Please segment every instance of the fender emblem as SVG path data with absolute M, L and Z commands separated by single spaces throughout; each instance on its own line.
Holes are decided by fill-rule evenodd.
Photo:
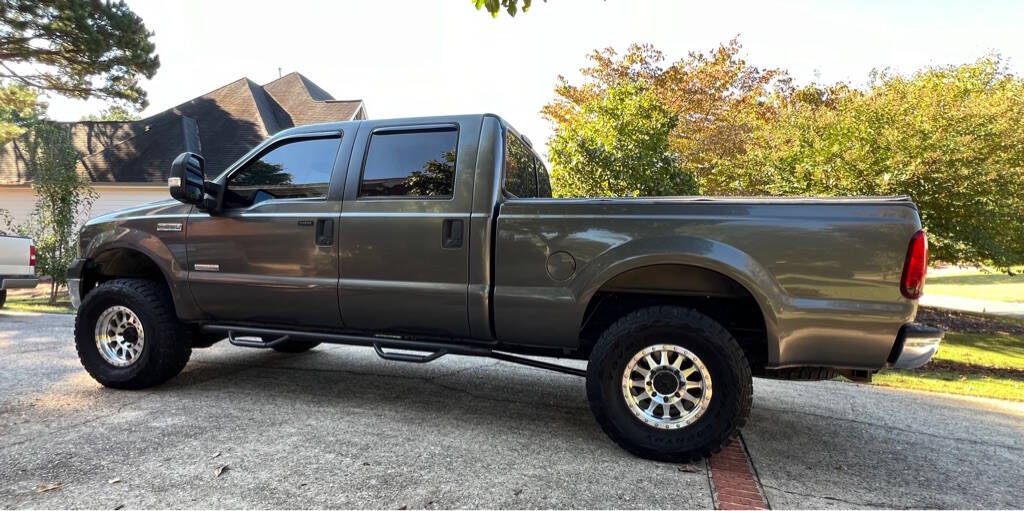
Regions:
M 194 264 L 194 270 L 199 271 L 211 271 L 215 272 L 219 271 L 219 264 Z
M 173 231 L 177 232 L 182 231 L 183 223 L 157 223 L 157 231 Z

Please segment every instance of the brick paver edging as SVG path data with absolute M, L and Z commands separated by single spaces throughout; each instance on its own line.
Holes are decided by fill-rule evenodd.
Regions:
M 708 473 L 711 479 L 715 508 L 722 510 L 757 509 L 769 509 L 746 452 L 742 436 L 710 458 Z

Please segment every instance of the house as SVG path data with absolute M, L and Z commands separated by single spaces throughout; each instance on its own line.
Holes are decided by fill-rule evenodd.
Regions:
M 74 146 L 81 154 L 77 170 L 88 177 L 100 197 L 93 204 L 90 217 L 142 203 L 169 198 L 166 183 L 171 162 L 180 153 L 186 151 L 198 152 L 206 158 L 208 173 L 215 175 L 268 137 L 286 128 L 313 123 L 366 119 L 366 108 L 362 100 L 337 100 L 301 74 L 291 73 L 261 86 L 246 77 L 143 120 L 127 122 L 88 121 L 63 123 L 70 129 Z M 25 175 L 24 140 L 18 139 L 0 147 L 0 207 L 11 212 L 17 224 L 28 218 L 34 206 L 31 176 Z

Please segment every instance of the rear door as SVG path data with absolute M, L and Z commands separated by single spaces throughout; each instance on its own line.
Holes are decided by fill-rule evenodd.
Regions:
M 401 332 L 458 337 L 469 336 L 467 308 L 469 246 L 466 234 L 469 226 L 480 119 L 471 117 L 397 124 L 389 121 L 367 121 L 362 124 L 355 145 L 347 179 L 341 224 L 339 300 L 346 327 L 379 332 Z
M 190 215 L 187 227 L 187 255 L 190 289 L 198 305 L 208 316 L 220 321 L 302 326 L 341 327 L 337 298 L 340 197 L 347 157 L 340 132 L 297 135 L 280 140 L 260 151 L 227 177 L 223 212 L 213 215 L 198 210 Z M 331 187 L 332 175 L 337 175 L 336 186 Z

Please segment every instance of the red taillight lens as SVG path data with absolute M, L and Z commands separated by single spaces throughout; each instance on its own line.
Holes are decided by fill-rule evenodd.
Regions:
M 901 291 L 902 295 L 911 300 L 918 299 L 922 294 L 925 280 L 927 265 L 927 239 L 924 231 L 918 231 L 912 237 L 909 244 L 901 279 Z
M 36 265 L 36 248 L 34 245 L 30 245 L 29 261 L 29 265 L 33 267 Z

